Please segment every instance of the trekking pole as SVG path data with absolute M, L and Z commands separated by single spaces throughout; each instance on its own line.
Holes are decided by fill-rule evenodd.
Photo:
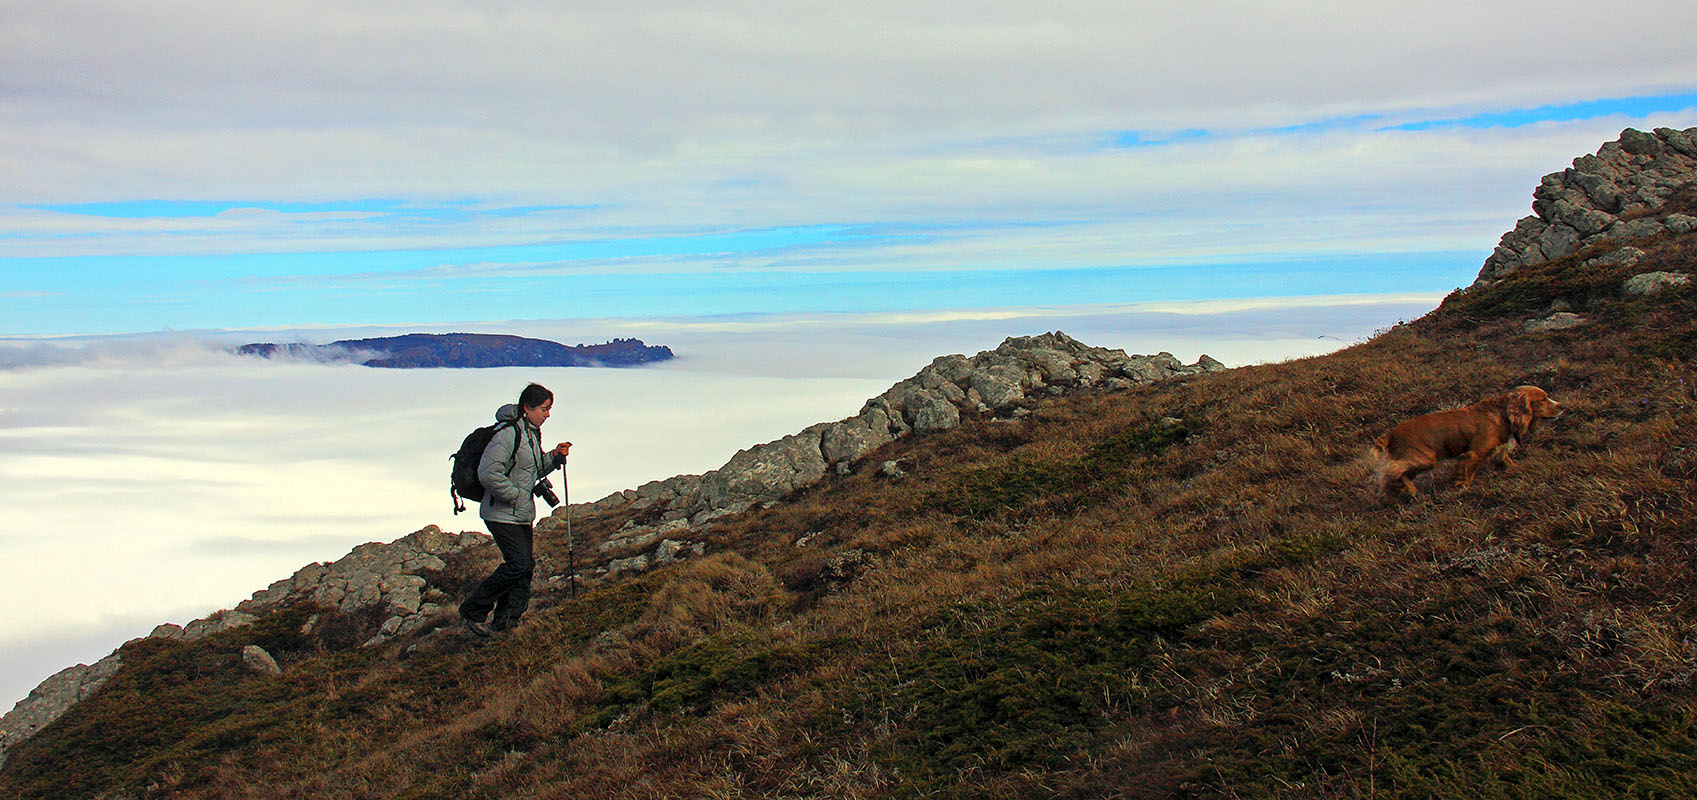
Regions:
M 561 465 L 562 479 L 562 501 L 565 505 L 566 515 L 566 525 L 568 545 L 568 569 L 570 581 L 570 596 L 575 600 L 577 592 L 577 577 L 575 569 L 575 541 L 572 530 L 572 513 L 569 495 L 569 480 L 565 462 L 563 460 Z

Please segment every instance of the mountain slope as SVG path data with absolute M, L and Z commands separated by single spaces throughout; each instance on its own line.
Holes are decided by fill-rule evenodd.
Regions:
M 483 644 L 425 629 L 360 648 L 378 621 L 302 605 L 193 641 L 147 639 L 125 647 L 125 666 L 103 689 L 11 753 L 0 780 L 7 797 L 345 797 L 1676 797 L 1697 794 L 1697 649 L 1692 646 L 1697 538 L 1697 294 L 1689 282 L 1638 295 L 1624 288 L 1637 274 L 1697 272 L 1697 234 L 1663 226 L 1631 241 L 1595 240 L 1557 259 L 1519 264 L 1452 295 L 1433 313 L 1330 356 L 1201 374 L 1131 388 L 1028 399 L 1023 417 L 965 416 L 957 428 L 887 442 L 864 463 L 897 462 L 900 474 L 867 468 L 827 476 L 778 503 L 714 519 L 695 534 L 709 555 L 628 578 L 609 576 L 572 598 L 561 536 L 543 537 L 538 612 L 528 628 Z M 1570 409 L 1522 446 L 1515 470 L 1484 472 L 1465 493 L 1423 478 L 1421 499 L 1389 502 L 1368 492 L 1365 447 L 1398 420 L 1500 393 L 1523 382 L 1546 387 Z M 576 519 L 578 565 L 627 555 L 615 534 L 644 513 L 626 505 Z M 427 576 L 431 587 L 456 597 L 493 564 L 487 548 L 453 554 Z M 282 676 L 260 676 L 239 665 L 249 643 L 278 655 Z M 1676 215 L 1665 198 L 1641 218 Z

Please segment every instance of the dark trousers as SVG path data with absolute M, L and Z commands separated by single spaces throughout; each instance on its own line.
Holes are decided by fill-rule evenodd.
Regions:
M 493 610 L 493 624 L 498 630 L 515 626 L 527 609 L 531 594 L 531 583 L 534 570 L 532 526 L 514 523 L 504 523 L 485 520 L 504 560 L 460 605 L 460 615 L 481 622 Z

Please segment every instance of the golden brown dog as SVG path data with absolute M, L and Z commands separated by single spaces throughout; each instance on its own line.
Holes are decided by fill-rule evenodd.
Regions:
M 1539 420 L 1559 417 L 1564 409 L 1543 390 L 1535 386 L 1519 386 L 1505 395 L 1480 401 L 1467 407 L 1423 415 L 1403 422 L 1378 439 L 1369 454 L 1377 464 L 1377 483 L 1381 493 L 1388 493 L 1392 482 L 1400 482 L 1410 498 L 1418 493 L 1411 478 L 1435 467 L 1441 459 L 1460 458 L 1453 482 L 1457 488 L 1465 490 L 1482 464 L 1488 459 L 1505 469 L 1513 465 L 1509 455 L 1521 439 L 1532 433 Z

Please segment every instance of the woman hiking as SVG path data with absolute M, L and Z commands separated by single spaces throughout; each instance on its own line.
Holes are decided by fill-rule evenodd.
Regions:
M 570 443 L 562 443 L 547 452 L 541 448 L 540 427 L 550 416 L 554 400 L 552 392 L 533 382 L 524 389 L 517 404 L 504 405 L 495 413 L 498 425 L 479 461 L 478 478 L 486 490 L 479 510 L 503 557 L 503 561 L 460 605 L 459 612 L 467 631 L 479 637 L 514 629 L 529 605 L 534 567 L 533 550 L 534 495 L 545 493 L 552 499 L 551 489 L 539 485 L 552 470 L 565 464 Z

